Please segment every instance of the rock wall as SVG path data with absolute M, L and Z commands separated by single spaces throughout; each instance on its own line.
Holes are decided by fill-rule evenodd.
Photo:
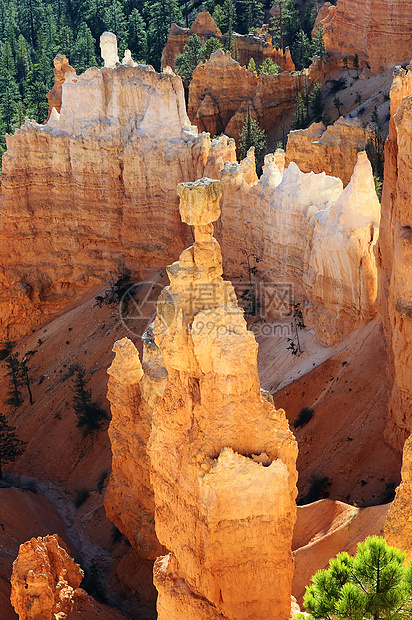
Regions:
M 389 509 L 385 523 L 384 534 L 386 540 L 389 544 L 405 551 L 409 558 L 412 552 L 412 525 L 410 517 L 412 504 L 412 437 L 410 436 L 405 442 L 403 450 L 403 457 L 401 475 L 401 483 L 396 490 L 396 496 Z
M 290 617 L 292 567 L 291 544 L 295 514 L 297 446 L 282 410 L 276 410 L 269 395 L 261 393 L 256 365 L 257 345 L 238 307 L 232 284 L 222 279 L 222 259 L 219 245 L 213 237 L 213 223 L 220 215 L 219 201 L 223 188 L 221 182 L 204 179 L 193 184 L 185 183 L 179 185 L 181 220 L 194 227 L 195 244 L 180 254 L 179 261 L 168 267 L 170 286 L 159 296 L 157 316 L 153 326 L 154 335 L 168 372 L 168 380 L 163 397 L 154 411 L 149 447 L 151 478 L 154 490 L 156 531 L 160 541 L 171 553 L 156 562 L 154 576 L 159 593 L 158 616 L 160 620 L 183 618 L 224 618 L 236 620 L 258 617 L 286 620 Z
M 157 74 L 148 66 L 89 69 L 74 82 L 68 78 L 63 85 L 63 103 L 60 116 L 55 111 L 45 126 L 29 121 L 12 136 L 7 136 L 7 151 L 3 157 L 0 247 L 0 331 L 14 338 L 74 301 L 82 292 L 109 279 L 110 274 L 116 275 L 123 267 L 130 268 L 136 278 L 142 277 L 171 260 L 172 256 L 187 243 L 187 234 L 178 217 L 175 187 L 178 182 L 192 180 L 204 174 L 217 174 L 226 159 L 235 161 L 234 143 L 225 138 L 212 148 L 208 135 L 197 136 L 197 129 L 191 127 L 185 108 L 183 88 L 180 78 L 169 74 Z
M 295 67 L 288 47 L 284 52 L 273 47 L 271 36 L 265 27 L 257 34 L 240 35 L 235 32 L 232 40 L 236 41 L 239 63 L 246 67 L 253 56 L 258 67 L 266 58 L 270 58 L 285 71 L 294 71 Z M 163 67 L 168 66 L 174 70 L 176 56 L 184 52 L 184 48 L 191 35 L 197 34 L 203 42 L 212 36 L 218 38 L 225 47 L 227 35 L 223 35 L 208 12 L 199 12 L 190 28 L 183 28 L 175 24 L 171 26 L 167 43 L 163 51 L 161 63 Z
M 259 76 L 253 71 L 243 67 L 231 57 L 229 53 L 218 49 L 206 63 L 198 65 L 194 71 L 189 90 L 188 114 L 192 122 L 202 131 L 208 131 L 212 136 L 223 133 L 237 139 L 246 117 L 248 104 L 250 104 L 252 114 L 259 122 L 261 128 L 277 132 L 281 139 L 283 133 L 285 138 L 290 125 L 292 112 L 295 108 L 297 91 L 303 92 L 305 85 L 305 76 L 283 72 L 276 75 L 263 74 Z M 320 78 L 323 64 L 318 62 L 312 66 L 307 78 L 309 88 Z
M 224 191 L 221 223 L 217 228 L 225 259 L 225 275 L 232 278 L 241 275 L 246 252 L 259 258 L 258 268 L 259 280 L 263 280 L 261 305 L 264 317 L 279 317 L 279 310 L 285 312 L 285 301 L 295 300 L 302 302 L 308 325 L 317 330 L 318 337 L 327 344 L 335 342 L 364 322 L 370 320 L 375 314 L 374 302 L 376 297 L 377 277 L 374 250 L 378 234 L 380 210 L 375 191 L 371 167 L 364 151 L 359 156 L 350 184 L 344 189 L 339 179 L 322 174 L 302 173 L 292 161 L 282 177 L 274 161 L 274 156 L 267 156 L 262 176 L 257 183 L 251 182 L 246 173 L 246 160 L 240 164 L 226 164 L 222 172 Z
M 90 620 L 126 620 L 125 616 L 119 612 L 97 602 L 79 587 L 83 579 L 84 572 L 67 553 L 61 540 L 57 534 L 43 537 L 33 538 L 20 546 L 19 554 L 13 565 L 11 602 L 20 620 L 53 620 L 58 617 L 67 620 L 79 620 L 83 618 Z
M 342 58 L 346 57 L 353 58 L 357 52 L 361 66 L 370 67 L 372 73 L 379 73 L 390 67 L 409 60 L 411 56 L 412 6 L 409 0 L 345 0 L 338 0 L 336 7 L 330 7 L 328 14 L 323 20 L 325 48 L 328 53 Z
M 358 153 L 364 149 L 369 136 L 368 131 L 362 127 L 361 123 L 358 119 L 348 120 L 341 117 L 334 124 L 326 127 L 321 123 L 314 123 L 305 129 L 291 131 L 288 136 L 286 151 L 286 167 L 292 160 L 296 163 L 301 171 L 319 173 L 323 171 L 330 176 L 340 177 L 345 187 L 349 182 L 357 161 Z
M 412 70 L 408 70 L 396 69 L 390 93 L 391 99 L 391 117 L 389 125 L 389 134 L 385 147 L 385 177 L 382 195 L 382 224 L 377 256 L 380 275 L 378 298 L 388 345 L 389 368 L 388 372 L 390 395 L 386 440 L 400 452 L 405 440 L 412 430 L 412 392 L 411 388 L 412 372 L 409 345 L 412 338 L 412 297 L 410 267 L 412 213 L 410 204 L 411 194 L 412 112 L 411 106 L 412 80 Z

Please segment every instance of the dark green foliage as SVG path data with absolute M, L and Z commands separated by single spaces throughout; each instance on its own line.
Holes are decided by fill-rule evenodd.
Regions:
M 252 253 L 248 253 L 246 250 L 242 250 L 242 254 L 244 255 L 246 260 L 241 263 L 242 266 L 246 271 L 248 282 L 248 288 L 244 289 L 241 295 L 242 301 L 242 306 L 246 314 L 246 315 L 256 317 L 259 315 L 260 305 L 259 301 L 257 297 L 253 278 L 257 276 L 258 272 L 257 264 L 260 262 L 260 258 Z
M 270 58 L 266 58 L 260 66 L 259 69 L 259 74 L 265 73 L 266 74 L 272 75 L 274 74 L 278 74 L 280 70 L 280 66 L 273 62 L 274 61 Z
M 356 556 L 352 557 L 345 552 L 341 552 L 334 558 L 330 560 L 328 569 L 320 570 L 313 576 L 311 585 L 307 587 L 303 604 L 310 614 L 309 618 L 328 620 L 332 617 L 337 620 L 400 620 L 410 618 L 412 613 L 412 563 L 404 564 L 405 553 L 388 545 L 382 537 L 370 536 L 364 542 L 358 543 Z
M 262 158 L 266 148 L 266 136 L 264 130 L 260 129 L 258 122 L 251 117 L 250 106 L 248 106 L 247 116 L 239 135 L 239 149 L 240 159 L 245 158 L 249 149 L 253 146 L 255 147 L 255 154 L 257 161 Z
M 343 105 L 339 97 L 337 96 L 335 96 L 333 102 L 335 108 L 337 109 L 339 117 L 341 116 L 341 106 Z
M 201 49 L 201 60 L 204 61 L 208 60 L 210 58 L 211 54 L 218 50 L 222 48 L 222 43 L 215 37 L 210 37 L 204 44 Z
M 14 341 L 6 340 L 5 340 L 0 343 L 0 361 L 1 361 L 7 358 L 8 356 L 12 351 L 16 344 Z
M 8 390 L 8 397 L 4 402 L 11 407 L 18 407 L 23 403 L 23 399 L 21 393 L 22 382 L 21 371 L 21 367 L 18 353 L 11 353 L 6 358 L 4 364 L 9 381 Z
M 262 26 L 264 19 L 264 10 L 262 2 L 258 0 L 239 0 L 238 5 L 239 16 L 241 16 L 241 19 L 239 19 L 241 32 L 248 33 L 254 28 Z
M 197 34 L 193 34 L 189 38 L 187 43 L 184 49 L 184 53 L 177 56 L 175 62 L 175 69 L 177 74 L 181 76 L 183 81 L 187 83 L 191 81 L 193 72 L 196 67 L 202 59 L 202 42 Z
M 292 57 L 295 63 L 297 69 L 302 69 L 309 66 L 312 61 L 312 46 L 310 41 L 308 37 L 305 32 L 301 29 L 296 36 L 292 45 L 291 51 Z
M 10 426 L 4 414 L 0 413 L 0 481 L 2 478 L 2 466 L 7 463 L 14 461 L 16 457 L 22 454 L 25 450 L 26 441 L 24 442 L 18 438 L 15 432 L 16 427 Z
M 142 16 L 137 9 L 133 9 L 128 20 L 128 30 L 129 34 L 128 43 L 133 57 L 138 61 L 146 62 L 148 51 L 146 26 Z
M 301 129 L 306 127 L 308 122 L 307 116 L 307 112 L 304 100 L 301 93 L 298 93 L 296 97 L 296 108 L 294 117 L 293 124 L 294 129 Z
M 380 128 L 380 122 L 376 106 L 375 106 L 371 116 L 372 136 L 367 141 L 365 148 L 365 150 L 371 163 L 375 182 L 375 189 L 378 196 L 380 199 L 381 195 L 384 171 L 384 140 Z
M 99 295 L 95 299 L 100 308 L 104 304 L 111 306 L 114 306 L 118 304 L 122 301 L 126 305 L 128 300 L 126 294 L 132 285 L 130 273 L 127 269 L 123 269 L 122 272 L 116 280 L 111 280 L 109 287 L 105 292 L 103 296 Z
M 273 38 L 275 45 L 280 46 L 283 51 L 286 46 L 291 46 L 297 34 L 301 28 L 301 24 L 300 20 L 299 11 L 294 0 L 277 0 L 276 3 L 278 6 L 278 17 L 271 20 L 271 27 L 274 33 Z
M 78 508 L 89 498 L 90 494 L 89 490 L 83 487 L 76 490 L 75 489 L 73 502 L 76 508 Z
M 87 382 L 85 375 L 85 371 L 83 367 L 79 367 L 75 374 L 75 376 L 72 387 L 74 394 L 73 401 L 73 407 L 77 417 L 77 427 L 83 427 L 83 433 L 86 435 L 100 427 L 101 421 L 106 415 L 105 413 L 97 404 L 93 402 L 91 390 L 86 388 Z
M 323 27 L 324 26 L 320 25 L 312 39 L 312 53 L 314 57 L 318 57 L 323 58 L 326 54 L 324 42 L 323 37 Z
M 311 108 L 313 116 L 315 122 L 320 122 L 322 119 L 324 108 L 322 97 L 322 87 L 321 83 L 317 82 L 314 87 L 311 96 Z
M 310 408 L 304 407 L 299 413 L 296 419 L 293 424 L 294 429 L 305 426 L 312 418 L 314 413 L 314 410 Z

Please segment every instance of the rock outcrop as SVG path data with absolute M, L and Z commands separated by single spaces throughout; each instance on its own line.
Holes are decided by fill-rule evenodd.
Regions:
M 157 540 L 154 525 L 154 501 L 150 478 L 150 465 L 147 449 L 147 445 L 151 429 L 152 408 L 155 403 L 146 392 L 147 402 L 142 395 L 140 384 L 143 375 L 143 371 L 136 347 L 127 337 L 115 343 L 113 350 L 117 353 L 115 359 L 109 369 L 108 398 L 111 404 L 112 421 L 108 430 L 112 449 L 112 470 L 104 501 L 107 516 L 128 539 L 140 557 L 154 561 L 157 556 L 165 552 Z M 150 381 L 150 377 L 157 382 L 156 388 L 161 394 L 168 374 L 156 372 L 153 364 L 148 364 L 146 359 L 145 367 L 146 371 L 145 382 Z M 146 347 L 155 349 L 148 343 Z
M 71 72 L 75 74 L 75 70 L 69 65 L 67 57 L 59 53 L 54 59 L 54 71 L 53 71 L 55 82 L 53 87 L 47 95 L 47 97 L 49 104 L 48 117 L 47 115 L 46 123 L 48 122 L 53 108 L 55 108 L 56 112 L 60 114 L 62 103 L 62 87 L 66 77 L 66 74 Z
M 346 57 L 353 58 L 357 53 L 361 67 L 369 67 L 372 73 L 379 73 L 392 66 L 409 60 L 411 55 L 412 4 L 407 0 L 338 0 L 336 6 L 330 8 L 326 17 L 321 22 L 323 26 L 325 46 L 327 53 L 342 58 Z
M 390 93 L 391 99 L 391 117 L 389 125 L 389 134 L 385 147 L 385 176 L 382 197 L 382 236 L 379 241 L 378 254 L 378 265 L 380 269 L 379 293 L 378 298 L 388 345 L 389 369 L 388 373 L 390 394 L 388 417 L 388 424 L 385 437 L 390 444 L 400 451 L 406 438 L 412 431 L 412 372 L 409 349 L 412 338 L 412 296 L 410 266 L 412 213 L 411 208 L 411 139 L 412 117 L 411 95 L 412 91 L 412 70 L 395 69 L 393 82 Z
M 296 163 L 301 171 L 319 173 L 323 171 L 330 176 L 340 177 L 345 187 L 349 182 L 356 164 L 358 153 L 364 150 L 370 133 L 364 128 L 358 119 L 348 120 L 341 117 L 334 124 L 326 127 L 321 123 L 314 123 L 305 129 L 291 131 L 288 136 L 286 151 L 286 167 L 291 160 Z
M 267 58 L 271 58 L 284 71 L 294 71 L 295 67 L 288 47 L 284 52 L 273 47 L 272 42 L 272 37 L 268 32 L 267 27 L 263 27 L 259 33 L 243 35 L 233 33 L 233 40 L 236 44 L 239 62 L 243 66 L 247 65 L 253 56 L 257 67 Z M 163 51 L 161 63 L 164 68 L 168 66 L 174 70 L 176 56 L 184 52 L 184 48 L 190 36 L 194 34 L 198 35 L 202 42 L 213 36 L 219 39 L 224 47 L 226 43 L 227 35 L 223 35 L 208 12 L 199 12 L 190 28 L 183 28 L 175 24 L 171 26 L 167 43 Z
M 295 517 L 297 447 L 282 410 L 276 410 L 269 395 L 261 392 L 256 365 L 257 345 L 238 307 L 232 284 L 222 279 L 222 262 L 219 244 L 213 237 L 213 223 L 220 215 L 219 201 L 223 188 L 221 182 L 202 179 L 194 183 L 183 183 L 178 186 L 182 221 L 194 226 L 195 243 L 180 255 L 179 261 L 168 267 L 170 285 L 160 296 L 153 331 L 169 375 L 163 398 L 154 410 L 149 450 L 156 510 L 155 519 L 158 539 L 171 552 L 156 561 L 154 572 L 155 584 L 159 592 L 158 614 L 159 620 L 183 618 L 225 618 L 238 620 L 255 617 L 286 619 L 290 617 L 293 564 L 290 548 Z
M 7 139 L 7 151 L 3 157 L 1 205 L 0 260 L 1 266 L 0 331 L 14 337 L 20 335 L 76 299 L 84 291 L 107 281 L 111 273 L 115 277 L 123 267 L 130 268 L 136 278 L 145 277 L 172 259 L 173 254 L 187 244 L 187 232 L 178 218 L 175 189 L 178 182 L 194 180 L 205 173 L 216 175 L 226 160 L 235 161 L 234 143 L 225 138 L 212 146 L 207 135 L 198 136 L 186 115 L 183 88 L 180 78 L 170 74 L 157 74 L 149 66 L 120 66 L 115 68 L 91 69 L 72 80 L 70 71 L 62 87 L 63 101 L 60 116 L 56 111 L 45 126 L 29 121 Z
M 253 71 L 242 66 L 231 57 L 229 53 L 218 49 L 206 63 L 198 65 L 194 71 L 189 90 L 188 114 L 192 122 L 202 131 L 208 131 L 212 135 L 223 133 L 237 139 L 244 122 L 249 103 L 252 115 L 256 118 L 262 129 L 276 131 L 277 140 L 284 138 L 289 128 L 296 103 L 296 93 L 303 90 L 305 86 L 305 76 L 284 72 L 274 75 L 263 74 L 259 76 Z M 307 75 L 308 88 L 318 80 L 322 69 L 317 63 Z
M 385 522 L 384 535 L 388 544 L 396 547 L 406 552 L 409 558 L 412 552 L 412 523 L 411 519 L 412 499 L 412 435 L 405 442 L 403 450 L 403 457 L 401 475 L 401 483 L 396 490 L 396 496 L 389 509 L 386 521 Z
M 33 538 L 20 546 L 19 554 L 13 565 L 11 602 L 20 620 L 54 620 L 58 618 L 62 620 L 80 620 L 86 618 L 90 620 L 127 620 L 124 615 L 97 602 L 83 590 L 79 588 L 84 576 L 84 572 L 68 554 L 61 539 L 56 534 L 43 537 Z
M 261 303 L 264 317 L 279 317 L 279 313 L 286 310 L 280 300 L 299 301 L 303 304 L 308 322 L 317 332 L 318 337 L 327 344 L 335 342 L 364 322 L 370 320 L 375 313 L 374 302 L 376 296 L 377 278 L 373 249 L 376 244 L 379 224 L 379 203 L 375 192 L 371 166 L 364 152 L 359 155 L 351 181 L 344 191 L 341 180 L 324 174 L 302 173 L 292 161 L 282 177 L 274 161 L 274 156 L 267 156 L 263 174 L 257 183 L 248 182 L 245 172 L 246 164 L 226 164 L 222 172 L 224 191 L 222 221 L 219 233 L 225 259 L 225 274 L 229 277 L 239 276 L 245 251 L 259 258 L 258 270 L 263 283 Z

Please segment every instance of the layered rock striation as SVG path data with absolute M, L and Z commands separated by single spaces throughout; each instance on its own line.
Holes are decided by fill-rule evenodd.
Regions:
M 385 176 L 382 197 L 382 235 L 379 241 L 378 254 L 378 263 L 380 270 L 379 304 L 388 345 L 389 367 L 388 373 L 390 394 L 386 440 L 400 451 L 406 438 L 412 431 L 412 371 L 409 348 L 409 344 L 412 338 L 412 295 L 410 266 L 411 254 L 411 233 L 412 219 L 410 186 L 412 181 L 411 169 L 412 85 L 412 72 L 409 66 L 408 70 L 396 68 L 390 93 L 391 101 L 391 117 L 389 125 L 389 135 L 385 145 Z
M 408 0 L 338 0 L 336 5 L 329 8 L 327 16 L 321 22 L 324 29 L 324 40 L 327 53 L 342 58 L 346 57 L 353 58 L 357 53 L 361 67 L 368 67 L 375 74 L 410 59 L 411 50 L 412 6 Z
M 1 266 L 0 331 L 13 337 L 20 335 L 76 299 L 83 292 L 114 277 L 128 267 L 135 278 L 146 277 L 150 272 L 171 260 L 174 253 L 186 246 L 187 234 L 177 215 L 175 189 L 178 182 L 193 180 L 205 173 L 217 175 L 225 160 L 235 161 L 234 143 L 225 138 L 212 146 L 208 135 L 198 136 L 186 114 L 181 78 L 168 74 L 157 74 L 149 66 L 120 66 L 113 68 L 91 68 L 73 80 L 70 71 L 62 87 L 63 102 L 60 115 L 54 111 L 46 126 L 29 121 L 12 136 L 7 136 L 7 151 L 3 157 L 1 204 L 0 262 Z
M 236 42 L 239 64 L 247 66 L 252 56 L 258 67 L 265 59 L 270 58 L 284 71 L 294 71 L 295 67 L 288 47 L 284 52 L 280 49 L 273 48 L 272 37 L 264 26 L 259 33 L 255 34 L 240 35 L 236 33 L 233 34 L 233 42 Z M 220 40 L 224 47 L 227 43 L 227 35 L 223 35 L 208 12 L 204 11 L 198 14 L 190 28 L 183 28 L 175 24 L 171 26 L 167 43 L 163 51 L 161 63 L 163 67 L 169 67 L 174 70 L 176 57 L 183 52 L 190 36 L 196 33 L 203 43 L 212 36 Z
M 301 171 L 319 173 L 323 171 L 330 176 L 340 177 L 345 187 L 349 182 L 357 161 L 358 152 L 363 151 L 370 135 L 369 131 L 363 128 L 359 119 L 349 120 L 340 117 L 334 124 L 326 127 L 321 123 L 313 123 L 306 129 L 294 130 L 289 133 L 286 149 L 286 167 L 292 160 L 296 163 Z
M 292 568 L 291 543 L 295 514 L 297 446 L 282 410 L 276 410 L 269 395 L 261 393 L 256 365 L 257 345 L 238 307 L 232 284 L 222 279 L 222 259 L 219 245 L 213 237 L 213 223 L 220 215 L 219 201 L 223 188 L 219 181 L 203 179 L 194 183 L 183 183 L 178 186 L 182 221 L 194 226 L 195 243 L 180 255 L 179 261 L 168 267 L 170 285 L 160 296 L 153 332 L 168 372 L 168 381 L 162 399 L 154 410 L 149 449 L 155 504 L 156 531 L 160 541 L 171 553 L 158 559 L 154 568 L 155 584 L 159 591 L 158 614 L 160 619 L 220 618 L 241 619 L 260 617 L 286 619 L 290 617 Z

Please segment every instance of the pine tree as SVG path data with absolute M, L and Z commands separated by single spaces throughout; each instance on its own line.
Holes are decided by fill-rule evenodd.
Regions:
M 245 158 L 250 147 L 255 146 L 255 151 L 256 159 L 260 159 L 266 148 L 266 136 L 264 130 L 260 129 L 258 122 L 251 117 L 250 105 L 248 105 L 247 115 L 243 126 L 239 135 L 239 150 L 240 160 Z
M 6 369 L 6 374 L 9 379 L 8 392 L 9 396 L 4 402 L 11 407 L 19 407 L 23 403 L 23 399 L 21 395 L 20 389 L 22 385 L 20 363 L 18 353 L 10 353 L 6 359 L 4 365 Z
M 20 98 L 20 94 L 18 86 L 13 76 L 6 69 L 0 69 L 0 120 L 3 132 L 11 134 L 16 126 L 18 121 L 18 117 Z
M 125 17 L 122 5 L 119 0 L 112 0 L 105 9 L 104 16 L 104 20 L 105 30 L 112 32 L 117 36 L 118 47 L 119 51 L 119 56 L 122 57 L 124 51 L 128 46 L 128 36 L 127 21 Z
M 85 370 L 83 367 L 79 367 L 76 373 L 72 388 L 74 393 L 73 401 L 73 407 L 78 419 L 77 424 L 78 427 L 84 427 L 84 435 L 86 435 L 90 432 L 99 428 L 101 421 L 105 414 L 96 403 L 92 402 L 92 394 L 91 390 L 86 388 L 87 382 L 85 378 Z
M 84 21 L 79 28 L 73 48 L 73 57 L 72 61 L 77 73 L 81 73 L 90 67 L 97 65 L 95 54 L 95 47 L 96 43 L 93 37 L 90 29 Z
M 16 458 L 24 452 L 26 443 L 18 438 L 15 432 L 16 428 L 9 424 L 4 414 L 0 413 L 0 480 L 3 480 L 3 473 L 2 469 L 5 464 L 9 462 L 13 462 Z
M 255 72 L 256 72 L 256 65 L 255 61 L 253 57 L 251 57 L 249 61 L 248 68 L 249 69 Z
M 215 37 L 210 37 L 203 45 L 200 52 L 201 60 L 206 62 L 210 58 L 211 54 L 222 48 L 222 43 Z
M 280 66 L 273 62 L 274 61 L 270 58 L 266 58 L 260 66 L 259 70 L 259 74 L 267 74 L 271 75 L 278 74 L 280 70 Z
M 240 10 L 239 13 L 241 17 L 240 21 L 242 29 L 244 33 L 249 33 L 252 29 L 256 27 L 260 27 L 263 23 L 264 19 L 264 10 L 262 2 L 255 0 L 239 0 L 238 6 Z
M 311 96 L 311 107 L 314 119 L 317 122 L 321 122 L 323 114 L 324 108 L 322 98 L 322 94 L 321 90 L 322 86 L 320 82 L 317 82 L 314 87 Z
M 307 114 L 305 104 L 301 93 L 298 93 L 296 97 L 296 108 L 293 123 L 293 127 L 296 129 L 301 129 L 307 127 Z
M 131 51 L 133 56 L 138 60 L 144 63 L 146 62 L 148 53 L 146 25 L 142 16 L 135 7 L 130 14 L 128 20 L 128 28 L 129 34 L 128 43 L 128 47 Z
M 320 619 L 353 620 L 393 620 L 410 619 L 412 612 L 412 562 L 404 566 L 405 553 L 387 544 L 384 539 L 377 536 L 370 536 L 362 543 L 358 543 L 356 556 L 352 557 L 345 552 L 341 552 L 334 558 L 330 560 L 328 569 L 318 571 L 312 579 L 312 584 L 305 589 L 304 605 L 310 614 L 306 620 Z M 303 614 L 295 618 L 304 618 Z
M 232 43 L 231 38 L 236 27 L 236 9 L 233 0 L 225 0 L 222 6 L 222 10 L 224 15 L 223 31 L 227 33 L 229 39 L 229 32 L 230 34 L 230 43 L 226 42 L 226 48 L 230 50 L 231 44 Z
M 213 12 L 212 17 L 218 28 L 222 31 L 224 30 L 225 22 L 225 15 L 221 6 L 221 5 L 217 4 Z
M 354 57 L 352 63 L 353 61 L 353 68 L 356 69 L 357 73 L 357 78 L 359 75 L 359 58 L 357 52 Z
M 302 29 L 300 30 L 295 39 L 293 43 L 291 53 L 296 66 L 296 67 L 301 69 L 309 66 L 312 60 L 312 48 L 309 39 Z
M 341 115 L 341 106 L 343 105 L 339 97 L 337 96 L 335 96 L 333 102 L 334 107 L 337 109 L 339 118 Z
M 175 60 L 175 70 L 177 74 L 181 76 L 183 81 L 187 83 L 191 82 L 193 71 L 202 59 L 202 42 L 197 34 L 194 34 L 189 37 L 183 53 L 178 55 Z
M 322 23 L 316 31 L 312 39 L 312 53 L 314 57 L 318 57 L 323 58 L 326 54 L 324 42 L 323 37 L 323 28 Z
M 177 23 L 179 26 L 182 22 L 182 15 L 176 0 L 167 0 L 163 2 L 154 2 L 151 6 L 150 12 L 148 18 L 148 42 L 149 58 L 155 69 L 160 71 L 161 65 L 161 56 L 168 37 L 169 30 L 172 23 Z

